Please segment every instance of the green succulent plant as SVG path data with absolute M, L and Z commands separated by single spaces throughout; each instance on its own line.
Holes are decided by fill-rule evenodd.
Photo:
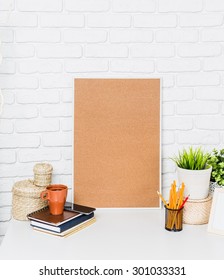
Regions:
M 189 147 L 188 150 L 184 148 L 182 151 L 179 151 L 178 156 L 173 156 L 175 157 L 171 158 L 176 164 L 179 168 L 187 169 L 192 170 L 201 170 L 209 168 L 208 164 L 208 160 L 210 156 L 210 154 L 206 152 L 203 151 L 201 147 L 196 148 L 194 149 L 193 147 Z
M 213 182 L 217 182 L 220 186 L 224 186 L 224 149 L 219 150 L 215 149 L 214 149 L 210 155 L 210 157 L 208 161 L 208 164 L 212 166 L 211 181 Z

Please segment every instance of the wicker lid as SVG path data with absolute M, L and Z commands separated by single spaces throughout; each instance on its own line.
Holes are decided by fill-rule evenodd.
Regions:
M 37 163 L 34 167 L 33 169 L 34 173 L 43 174 L 47 174 L 51 173 L 53 169 L 52 165 L 51 165 L 47 163 Z
M 46 187 L 39 187 L 35 186 L 33 181 L 31 180 L 23 180 L 16 182 L 13 186 L 13 194 L 20 196 L 26 197 L 39 198 L 42 191 L 46 189 Z

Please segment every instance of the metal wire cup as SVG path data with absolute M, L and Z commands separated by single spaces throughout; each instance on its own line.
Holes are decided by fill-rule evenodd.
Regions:
M 169 231 L 172 231 L 177 232 L 182 230 L 183 220 L 183 207 L 179 209 L 171 209 L 165 206 L 165 229 Z

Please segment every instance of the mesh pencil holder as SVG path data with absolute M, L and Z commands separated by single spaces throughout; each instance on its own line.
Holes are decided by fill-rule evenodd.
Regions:
M 53 167 L 50 164 L 46 163 L 38 163 L 34 166 L 33 170 L 34 174 L 34 183 L 36 186 L 45 187 L 51 184 L 52 174 Z
M 189 199 L 185 204 L 183 214 L 183 223 L 186 224 L 196 225 L 207 224 L 209 220 L 209 218 L 212 202 L 212 197 L 210 194 L 206 199 L 196 200 L 191 200 Z
M 12 217 L 18 220 L 27 220 L 27 214 L 40 209 L 46 206 L 47 206 L 47 202 L 40 199 L 40 193 L 46 189 L 45 187 L 39 187 L 35 186 L 32 180 L 24 180 L 16 182 L 13 186 L 12 193 L 13 193 L 12 200 Z

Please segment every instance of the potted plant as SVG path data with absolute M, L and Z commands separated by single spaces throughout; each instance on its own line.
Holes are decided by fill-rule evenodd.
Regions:
M 224 149 L 219 150 L 215 149 L 214 149 L 210 155 L 208 162 L 208 164 L 212 166 L 212 171 L 210 181 L 210 193 L 213 194 L 215 188 L 223 188 L 224 186 Z
M 196 148 L 190 147 L 188 149 L 184 149 L 178 153 L 178 156 L 174 156 L 172 159 L 177 165 L 177 174 L 179 183 L 185 183 L 185 196 L 190 195 L 190 200 L 197 199 L 204 199 L 208 197 L 209 191 L 209 186 L 212 168 L 208 163 L 210 155 L 209 153 L 203 151 L 201 147 Z

